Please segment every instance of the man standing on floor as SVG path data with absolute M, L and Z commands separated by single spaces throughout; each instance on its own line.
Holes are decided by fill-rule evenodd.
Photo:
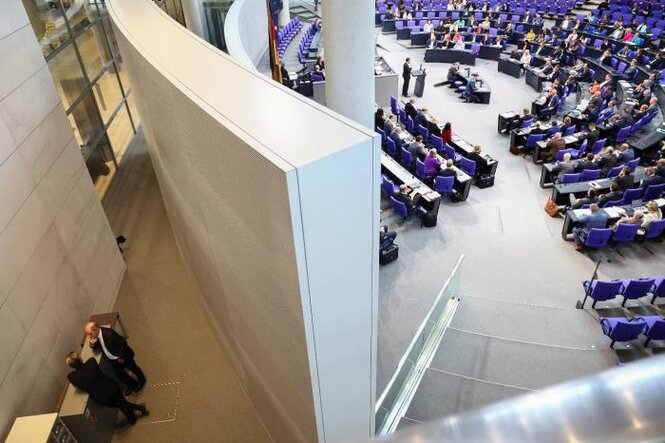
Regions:
M 412 67 L 411 68 L 410 58 L 406 58 L 405 62 L 403 66 L 403 75 L 402 73 L 404 83 L 403 86 L 402 94 L 405 98 L 409 96 L 408 92 L 411 75 Z
M 140 411 L 143 417 L 149 415 L 145 403 L 137 404 L 128 402 L 113 379 L 103 374 L 97 362 L 94 358 L 90 358 L 84 363 L 76 352 L 71 352 L 66 357 L 66 364 L 74 370 L 68 374 L 68 380 L 76 387 L 88 393 L 94 402 L 103 406 L 119 408 L 132 426 L 138 421 L 134 411 Z
M 102 351 L 111 363 L 119 380 L 127 387 L 125 396 L 132 392 L 139 392 L 145 385 L 146 379 L 142 370 L 136 363 L 134 359 L 134 352 L 127 342 L 125 338 L 109 328 L 101 327 L 96 322 L 88 322 L 85 327 L 85 332 L 88 337 L 90 347 L 95 350 Z M 131 377 L 127 372 L 128 369 L 136 376 L 137 380 Z

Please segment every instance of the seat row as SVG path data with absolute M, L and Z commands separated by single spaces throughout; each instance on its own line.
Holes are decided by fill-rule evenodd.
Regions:
M 315 22 L 309 25 L 299 44 L 299 48 L 298 57 L 300 63 L 304 65 L 309 59 L 309 54 L 311 49 L 311 45 L 314 38 L 319 29 Z M 324 79 L 322 78 L 318 79 L 312 79 L 315 81 L 320 81 Z
M 665 277 L 659 277 L 634 279 L 618 279 L 607 281 L 594 280 L 590 281 L 586 280 L 582 284 L 585 291 L 585 296 L 581 305 L 582 309 L 588 297 L 595 301 L 591 304 L 593 309 L 598 301 L 605 301 L 612 300 L 619 296 L 624 297 L 621 306 L 624 306 L 628 300 L 633 300 L 651 296 L 650 304 L 653 304 L 656 299 L 665 297 Z
M 278 54 L 280 59 L 282 59 L 284 55 L 286 50 L 291 42 L 301 29 L 303 25 L 296 16 L 296 18 L 294 18 L 281 29 L 279 30 L 277 34 Z
M 652 340 L 665 340 L 665 320 L 660 316 L 639 316 L 634 318 L 616 317 L 605 317 L 600 319 L 600 324 L 605 335 L 612 340 L 609 348 L 614 348 L 614 345 L 617 341 L 622 342 L 629 342 L 637 339 L 643 334 L 646 338 L 644 345 L 646 348 Z
M 651 222 L 645 232 L 643 236 L 639 235 L 640 226 L 636 224 L 619 224 L 616 229 L 608 228 L 593 228 L 589 229 L 588 233 L 582 236 L 583 246 L 587 249 L 602 249 L 610 246 L 638 241 L 642 243 L 648 240 L 654 240 L 658 241 L 665 231 L 665 219 Z

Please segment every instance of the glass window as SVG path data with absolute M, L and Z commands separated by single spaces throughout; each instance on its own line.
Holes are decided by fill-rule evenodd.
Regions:
M 102 118 L 105 124 L 107 123 L 123 98 L 122 92 L 119 83 L 114 66 L 112 63 L 109 68 L 99 79 L 92 89 L 99 107 Z
M 52 58 L 47 63 L 57 89 L 59 93 L 65 109 L 68 109 L 85 90 L 87 85 L 82 72 L 79 60 L 74 49 L 74 45 L 70 43 L 62 49 Z
M 111 62 L 111 56 L 105 41 L 103 31 L 97 22 L 76 38 L 76 43 L 82 58 L 89 80 L 93 80 L 103 70 L 105 66 Z
M 128 105 L 134 125 L 137 129 L 140 124 L 140 118 L 138 110 L 135 105 L 134 94 L 130 93 L 127 100 Z
M 101 121 L 97 113 L 97 108 L 91 92 L 87 92 L 85 96 L 76 106 L 68 116 L 73 126 L 74 131 L 85 158 L 87 152 L 89 152 L 94 144 L 99 138 L 104 129 Z
M 116 167 L 113 158 L 111 150 L 108 144 L 106 136 L 102 134 L 101 138 L 95 141 L 88 151 L 83 153 L 85 162 L 90 175 L 95 187 L 97 193 L 101 198 L 106 191 L 116 171 Z
M 52 53 L 56 49 L 70 39 L 70 37 L 59 1 L 47 0 L 23 0 L 23 4 L 43 53 L 45 57 Z
M 124 104 L 113 120 L 107 131 L 117 161 L 119 164 L 134 134 L 132 126 L 126 106 Z

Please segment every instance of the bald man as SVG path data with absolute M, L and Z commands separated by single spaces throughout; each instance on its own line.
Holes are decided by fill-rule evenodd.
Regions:
M 125 395 L 129 395 L 132 392 L 139 392 L 145 385 L 146 379 L 142 370 L 136 363 L 134 357 L 134 352 L 127 342 L 125 338 L 109 328 L 101 327 L 96 322 L 88 322 L 85 326 L 85 332 L 88 338 L 89 345 L 93 350 L 101 351 L 104 355 L 111 363 L 119 380 L 126 386 Z M 137 377 L 135 379 L 126 371 L 130 371 Z

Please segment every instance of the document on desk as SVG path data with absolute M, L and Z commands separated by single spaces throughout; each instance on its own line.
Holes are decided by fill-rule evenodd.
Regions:
M 608 208 L 604 208 L 604 210 L 610 218 L 619 218 L 626 212 L 623 208 L 619 207 L 606 207 Z

